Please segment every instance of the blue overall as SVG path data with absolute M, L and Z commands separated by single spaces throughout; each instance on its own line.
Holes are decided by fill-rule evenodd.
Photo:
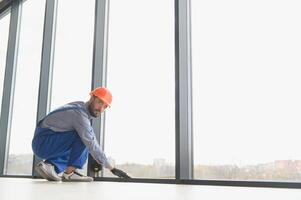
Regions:
M 38 122 L 38 124 L 36 128 L 34 137 L 32 141 L 32 148 L 35 155 L 49 163 L 53 164 L 55 167 L 55 172 L 59 173 L 63 172 L 68 166 L 72 166 L 81 170 L 88 157 L 88 151 L 86 147 L 80 138 L 75 130 L 68 131 L 62 132 L 56 132 L 48 128 L 43 128 L 39 126 L 45 118 Z M 71 109 L 83 109 L 78 107 L 67 107 L 69 108 L 64 108 L 56 110 L 52 112 L 47 115 L 48 116 L 54 113 L 63 111 Z

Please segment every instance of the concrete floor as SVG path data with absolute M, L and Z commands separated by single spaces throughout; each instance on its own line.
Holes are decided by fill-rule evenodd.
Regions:
M 284 189 L 262 188 L 233 187 L 215 186 L 185 185 L 163 184 L 137 183 L 107 182 L 77 183 L 49 182 L 45 180 L 35 179 L 13 178 L 0 178 L 0 200 L 72 200 L 135 200 L 198 200 L 212 200 L 210 199 L 219 200 L 223 199 L 236 200 L 301 200 L 301 189 Z

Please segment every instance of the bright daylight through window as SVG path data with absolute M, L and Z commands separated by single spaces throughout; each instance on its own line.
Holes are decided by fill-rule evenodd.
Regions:
M 127 1 L 119 0 L 110 0 L 109 22 L 108 61 L 108 86 L 111 90 L 113 94 L 113 98 L 112 107 L 106 111 L 105 142 L 105 150 L 108 156 L 114 158 L 113 162 L 120 168 L 130 173 L 133 177 L 140 178 L 174 178 L 175 174 L 175 169 L 174 165 L 175 161 L 175 109 L 174 60 L 174 0 L 162 0 L 131 0 Z M 111 173 L 106 171 L 105 176 L 111 176 Z
M 0 102 L 2 102 L 2 98 L 3 88 L 4 78 L 6 62 L 6 57 L 8 41 L 9 27 L 10 17 L 10 13 L 9 13 L 2 16 L 0 16 L 0 36 L 1 34 L 0 41 L 0 81 Z M 1 105 L 0 107 L 0 114 L 1 112 Z
M 194 170 L 195 179 L 205 179 L 279 181 L 301 181 L 301 156 L 300 152 L 301 114 L 301 78 L 301 59 L 301 28 L 300 24 L 301 14 L 301 2 L 292 0 L 286 1 L 282 0 L 278 1 L 266 0 L 245 1 L 233 0 L 227 1 L 217 0 L 211 1 L 191 0 L 192 14 L 192 48 L 193 70 L 194 158 L 195 165 Z
M 34 133 L 36 122 L 36 115 L 38 96 L 40 70 L 42 46 L 43 28 L 44 22 L 45 0 L 31 0 L 29 1 L 25 1 L 22 6 L 19 40 L 19 44 L 17 57 L 16 74 L 16 79 L 14 91 L 14 97 L 12 109 L 12 117 L 9 148 L 8 158 L 6 174 L 15 175 L 31 175 L 32 171 L 32 166 L 33 156 L 31 148 L 31 140 Z
M 87 1 L 84 3 L 79 0 L 65 0 L 61 1 L 58 1 L 57 16 L 57 24 L 55 40 L 53 79 L 53 83 L 51 101 L 51 110 L 70 102 L 75 101 L 87 101 L 89 97 L 89 93 L 91 89 L 92 62 L 94 23 L 94 13 L 95 1 Z

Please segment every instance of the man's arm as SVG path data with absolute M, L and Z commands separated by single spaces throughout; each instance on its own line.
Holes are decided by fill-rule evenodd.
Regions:
M 76 112 L 76 117 L 73 123 L 73 127 L 78 134 L 82 141 L 84 143 L 92 157 L 100 164 L 104 165 L 107 168 L 111 170 L 113 167 L 108 161 L 108 160 L 105 154 L 99 144 L 96 138 L 93 128 L 90 124 L 90 120 L 89 119 L 84 117 L 78 112 Z

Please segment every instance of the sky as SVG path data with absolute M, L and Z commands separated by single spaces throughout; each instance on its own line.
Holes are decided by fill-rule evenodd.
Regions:
M 301 17 L 299 1 L 243 1 L 233 0 L 225 2 L 220 0 L 210 1 L 191 0 L 192 42 L 194 159 L 196 164 L 250 164 L 273 161 L 279 159 L 301 159 L 299 148 L 301 108 L 300 79 L 301 27 L 298 21 Z M 113 103 L 111 108 L 106 111 L 106 121 L 105 152 L 118 163 L 128 162 L 151 163 L 156 158 L 164 158 L 168 162 L 174 162 L 175 153 L 174 102 L 174 1 L 111 0 L 110 5 L 108 49 L 108 88 L 113 92 Z M 51 110 L 71 101 L 88 101 L 91 82 L 92 64 L 94 1 L 88 1 L 84 4 L 79 1 L 59 0 L 57 31 L 56 35 Z M 14 104 L 10 153 L 31 153 L 30 143 L 35 123 L 41 48 L 43 27 L 43 0 L 30 0 L 23 5 L 15 100 Z M 0 28 L 1 35 L 6 33 Z M 1 19 L 0 26 L 5 26 Z
M 301 27 L 299 21 L 301 17 L 300 9 L 301 5 L 300 1 L 272 1 L 268 0 L 242 1 L 235 0 L 227 1 L 216 0 L 212 1 L 204 1 L 192 0 L 192 41 L 194 121 L 194 154 L 196 163 L 227 163 L 250 164 L 271 161 L 279 159 L 301 159 L 299 140 L 301 133 L 301 106 L 300 102 L 301 98 L 300 88 L 301 84 L 301 62 L 300 58 L 301 48 Z

